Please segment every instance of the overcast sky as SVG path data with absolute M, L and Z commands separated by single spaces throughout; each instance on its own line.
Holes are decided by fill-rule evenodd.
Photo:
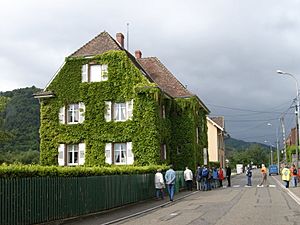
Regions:
M 300 2 L 293 0 L 286 1 L 272 0 L 218 0 L 211 1 L 199 0 L 187 1 L 163 0 L 142 1 L 138 0 L 94 0 L 25 0 L 9 0 L 0 2 L 0 58 L 1 76 L 0 91 L 5 91 L 32 86 L 44 88 L 66 57 L 104 30 L 108 32 L 114 37 L 117 32 L 127 33 L 127 23 L 129 23 L 129 49 L 133 54 L 136 49 L 142 50 L 143 57 L 154 56 L 158 57 L 178 79 L 202 100 L 211 111 L 210 116 L 225 115 L 226 130 L 232 137 L 247 141 L 253 141 L 275 145 L 276 133 L 282 143 L 282 131 L 279 125 L 279 118 L 284 115 L 287 135 L 295 122 L 294 108 L 290 108 L 296 95 L 296 82 L 290 76 L 276 75 L 276 70 L 280 69 L 293 74 L 300 80 Z

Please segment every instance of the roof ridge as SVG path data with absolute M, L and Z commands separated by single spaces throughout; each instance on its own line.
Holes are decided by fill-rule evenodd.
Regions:
M 123 49 L 115 39 L 113 38 L 112 37 L 109 33 L 104 30 L 105 31 L 103 31 L 99 34 L 97 35 L 89 41 L 84 44 L 84 45 L 79 48 L 74 52 L 70 55 L 71 57 L 77 53 L 82 49 L 88 45 L 92 42 L 94 41 L 101 36 L 105 36 L 104 35 L 112 40 L 113 42 L 117 44 L 117 46 L 121 49 L 119 50 L 123 50 Z

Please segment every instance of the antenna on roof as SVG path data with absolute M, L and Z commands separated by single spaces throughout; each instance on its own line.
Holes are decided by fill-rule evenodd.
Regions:
M 129 23 L 125 24 L 127 25 L 127 50 L 129 53 Z

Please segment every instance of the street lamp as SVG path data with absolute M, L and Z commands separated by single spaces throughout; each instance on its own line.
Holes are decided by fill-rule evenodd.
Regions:
M 299 160 L 298 153 L 299 148 L 300 134 L 299 130 L 300 116 L 298 110 L 300 106 L 299 103 L 299 88 L 298 81 L 294 75 L 286 72 L 280 71 L 282 70 L 277 70 L 277 73 L 283 75 L 287 75 L 291 77 L 295 80 L 296 84 L 296 89 L 297 93 L 296 98 L 296 109 L 295 114 L 296 112 L 297 120 L 296 126 L 298 137 L 297 135 L 296 157 L 296 166 L 298 169 L 298 158 Z

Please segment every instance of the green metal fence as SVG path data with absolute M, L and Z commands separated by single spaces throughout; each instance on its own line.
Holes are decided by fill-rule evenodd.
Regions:
M 41 177 L 0 179 L 0 225 L 17 225 L 36 224 L 44 222 L 82 215 L 109 209 L 127 204 L 136 202 L 154 197 L 154 174 L 137 174 L 133 175 L 119 175 L 105 176 L 83 177 Z M 176 192 L 184 186 L 183 171 L 177 171 Z

